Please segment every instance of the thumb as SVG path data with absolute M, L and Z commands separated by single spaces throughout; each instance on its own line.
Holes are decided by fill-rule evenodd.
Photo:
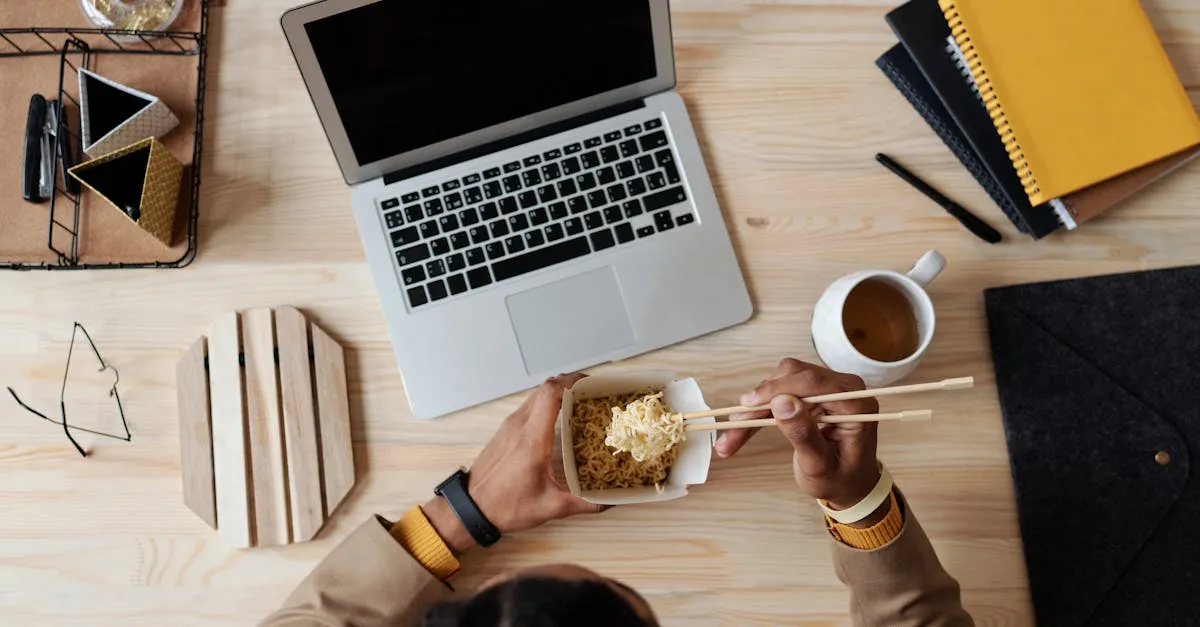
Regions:
M 569 493 L 566 493 L 561 504 L 562 511 L 561 516 L 563 517 L 581 514 L 595 514 L 603 512 L 611 508 L 613 506 L 592 503 Z
M 831 444 L 823 436 L 807 405 L 792 395 L 780 395 L 773 398 L 770 404 L 772 414 L 786 438 L 792 443 L 798 454 L 805 456 L 825 457 Z

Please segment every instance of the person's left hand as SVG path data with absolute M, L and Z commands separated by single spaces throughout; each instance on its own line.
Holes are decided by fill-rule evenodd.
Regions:
M 554 476 L 551 461 L 556 422 L 561 408 L 563 392 L 586 375 L 577 373 L 550 378 L 507 418 L 471 467 L 467 484 L 469 493 L 484 515 L 504 534 L 532 529 L 546 522 L 578 514 L 600 512 L 607 508 L 586 501 L 573 495 Z M 427 517 L 454 552 L 459 554 L 476 544 L 442 497 L 436 497 L 423 507 Z

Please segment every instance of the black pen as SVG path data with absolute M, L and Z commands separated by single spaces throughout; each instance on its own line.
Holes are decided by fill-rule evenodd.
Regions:
M 1003 240 L 1001 233 L 963 207 L 954 202 L 939 192 L 883 153 L 877 153 L 876 157 L 877 161 L 942 207 L 972 233 L 981 239 L 992 244 L 998 243 Z

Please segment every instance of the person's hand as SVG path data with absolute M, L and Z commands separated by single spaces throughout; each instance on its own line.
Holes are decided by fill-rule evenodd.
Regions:
M 814 365 L 788 358 L 781 361 L 772 377 L 759 384 L 753 391 L 742 396 L 740 402 L 747 407 L 770 403 L 771 410 L 738 415 L 735 419 L 754 419 L 772 416 L 778 421 L 780 430 L 794 446 L 793 467 L 796 481 L 803 491 L 815 498 L 824 499 L 832 509 L 849 509 L 867 496 L 878 482 L 880 475 L 876 459 L 877 423 L 820 424 L 817 419 L 824 414 L 867 414 L 879 412 L 878 402 L 874 398 L 809 405 L 798 400 L 803 397 L 866 389 L 862 379 L 857 376 L 837 373 Z M 736 453 L 753 434 L 752 430 L 727 430 L 716 442 L 718 456 L 728 457 Z
M 602 512 L 606 507 L 590 503 L 573 495 L 555 477 L 551 464 L 556 422 L 561 408 L 563 392 L 585 375 L 577 373 L 550 378 L 507 418 L 471 467 L 467 484 L 469 493 L 484 515 L 504 534 L 527 530 L 549 521 L 577 514 Z M 452 550 L 458 555 L 476 544 L 442 497 L 436 497 L 423 507 L 427 517 Z

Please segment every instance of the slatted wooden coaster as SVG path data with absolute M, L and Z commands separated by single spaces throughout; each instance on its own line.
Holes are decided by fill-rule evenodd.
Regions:
M 312 539 L 355 483 L 344 353 L 342 347 L 293 307 L 232 312 L 214 321 L 206 336 L 196 342 L 177 366 L 184 503 L 218 532 L 223 541 L 231 547 L 283 545 Z

